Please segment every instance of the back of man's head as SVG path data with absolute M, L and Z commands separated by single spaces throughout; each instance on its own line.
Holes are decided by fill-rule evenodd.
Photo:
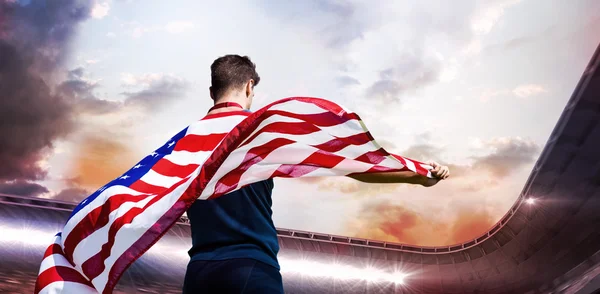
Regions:
M 253 86 L 258 85 L 260 78 L 256 70 L 256 65 L 252 62 L 248 56 L 232 55 L 225 55 L 215 60 L 211 66 L 211 91 L 213 99 L 216 101 L 222 98 L 228 91 L 241 89 L 251 80 L 253 80 Z

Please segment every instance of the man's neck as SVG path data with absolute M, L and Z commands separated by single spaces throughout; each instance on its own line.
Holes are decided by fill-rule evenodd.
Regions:
M 244 110 L 248 109 L 247 101 L 245 97 L 240 97 L 232 95 L 228 96 L 226 96 L 219 99 L 219 100 L 215 101 L 214 105 L 225 103 L 229 102 L 233 104 L 234 103 L 239 105 L 240 106 L 235 105 L 227 106 L 228 107 L 223 107 L 209 111 L 208 115 L 209 114 L 213 114 L 225 112 L 237 111 Z M 239 106 L 243 107 L 242 108 L 241 110 Z

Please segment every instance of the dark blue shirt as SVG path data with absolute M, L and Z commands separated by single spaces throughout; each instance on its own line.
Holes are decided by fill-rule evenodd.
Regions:
M 193 203 L 187 212 L 191 227 L 192 247 L 188 252 L 192 260 L 223 260 L 237 258 L 251 258 L 273 266 L 279 269 L 277 258 L 279 247 L 276 230 L 272 220 L 272 198 L 273 180 L 269 179 L 249 185 L 236 191 L 212 200 L 199 200 Z

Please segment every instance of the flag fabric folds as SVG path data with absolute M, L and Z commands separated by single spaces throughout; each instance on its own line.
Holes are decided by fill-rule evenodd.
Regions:
M 296 178 L 301 177 L 343 176 L 350 174 L 410 170 L 431 178 L 430 168 L 423 163 L 388 153 L 377 144 L 358 115 L 332 102 L 318 98 L 292 97 L 274 102 L 253 113 L 238 111 L 210 115 L 184 129 L 125 173 L 86 198 L 75 208 L 64 227 L 44 254 L 36 284 L 35 293 L 111 293 L 123 272 L 166 233 L 194 201 L 215 198 L 255 182 L 276 177 Z

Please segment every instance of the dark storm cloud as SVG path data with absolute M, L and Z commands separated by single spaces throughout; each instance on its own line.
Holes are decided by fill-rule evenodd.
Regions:
M 86 72 L 84 68 L 80 67 L 68 72 L 68 79 L 57 86 L 57 91 L 71 102 L 75 113 L 82 114 L 100 115 L 115 112 L 121 109 L 123 103 L 115 101 L 111 101 L 98 98 L 93 92 L 99 85 L 95 82 L 85 79 Z
M 6 194 L 32 197 L 41 195 L 42 194 L 50 192 L 47 188 L 39 184 L 21 180 L 16 181 L 4 182 L 0 182 L 0 194 Z
M 184 79 L 166 75 L 150 82 L 147 87 L 138 91 L 120 93 L 126 97 L 125 102 L 125 106 L 131 106 L 140 107 L 145 110 L 155 110 L 166 103 L 183 96 L 189 88 L 189 83 Z
M 0 92 L 2 96 L 0 100 L 0 117 L 2 121 L 0 125 L 0 163 L 0 178 L 5 180 L 20 179 L 36 180 L 44 177 L 44 171 L 37 164 L 50 150 L 54 139 L 64 136 L 72 129 L 70 112 L 73 110 L 64 98 L 52 94 L 49 88 L 41 77 L 27 69 L 34 60 L 28 60 L 21 56 L 15 47 L 4 40 L 0 40 Z
M 53 92 L 51 82 L 68 54 L 71 42 L 79 23 L 88 18 L 93 1 L 57 0 L 55 1 L 33 1 L 25 7 L 15 1 L 0 1 L 0 96 L 0 139 L 0 181 L 15 180 L 34 180 L 44 178 L 45 171 L 37 164 L 51 150 L 53 141 L 72 131 L 72 115 L 73 109 L 65 97 Z
M 53 199 L 70 202 L 79 202 L 89 195 L 90 195 L 91 191 L 79 188 L 67 188 L 56 194 L 52 197 Z

